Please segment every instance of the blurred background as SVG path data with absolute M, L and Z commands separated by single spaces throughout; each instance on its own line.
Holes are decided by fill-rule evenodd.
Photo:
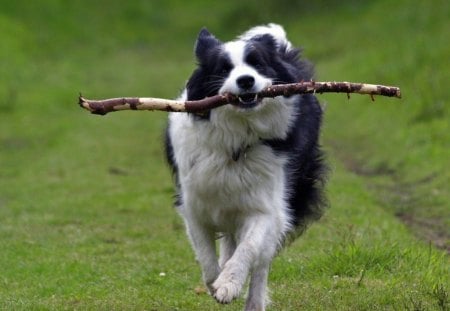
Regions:
M 134 96 L 176 98 L 196 65 L 192 49 L 200 28 L 205 26 L 221 40 L 227 41 L 254 25 L 275 22 L 284 26 L 291 42 L 303 48 L 303 55 L 316 64 L 316 81 L 349 81 L 400 86 L 403 94 L 402 100 L 378 97 L 372 102 L 369 96 L 331 94 L 318 96 L 325 109 L 322 141 L 333 169 L 330 179 L 331 210 L 342 210 L 342 218 L 367 211 L 360 210 L 354 198 L 363 193 L 387 218 L 391 217 L 415 239 L 445 252 L 449 252 L 450 220 L 450 43 L 450 3 L 444 0 L 302 1 L 283 0 L 211 1 L 158 0 L 150 1 L 64 1 L 60 0 L 10 1 L 0 0 L 0 244 L 2 250 L 0 256 L 0 293 L 14 305 L 22 300 L 22 307 L 53 299 L 54 307 L 85 300 L 104 295 L 117 284 L 114 278 L 104 281 L 110 285 L 91 290 L 84 288 L 93 297 L 76 298 L 80 284 L 96 283 L 94 261 L 103 258 L 105 267 L 116 259 L 124 264 L 110 268 L 110 272 L 126 268 L 131 262 L 157 266 L 167 262 L 164 243 L 172 243 L 170 258 L 176 258 L 190 251 L 184 238 L 182 223 L 170 207 L 173 193 L 172 181 L 162 154 L 162 135 L 167 115 L 160 112 L 123 112 L 102 117 L 90 115 L 78 107 L 77 98 L 80 91 L 87 98 Z M 349 176 L 356 179 L 358 186 L 339 187 L 340 180 Z M 157 279 L 144 279 L 144 284 L 162 286 Z M 128 272 L 129 279 L 143 271 Z M 198 273 L 194 263 L 188 268 Z M 142 245 L 142 240 L 154 243 Z M 132 259 L 125 254 L 136 254 Z

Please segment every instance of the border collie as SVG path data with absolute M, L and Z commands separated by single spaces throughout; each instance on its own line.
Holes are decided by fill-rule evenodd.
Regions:
M 198 66 L 189 79 L 180 99 L 187 100 L 197 100 L 218 94 L 231 93 L 238 96 L 239 102 L 214 109 L 204 114 L 170 113 L 166 135 L 166 156 L 175 176 L 177 189 L 176 205 L 183 218 L 197 259 L 201 266 L 204 283 L 213 297 L 220 303 L 229 303 L 239 296 L 248 277 L 250 281 L 245 310 L 264 310 L 267 302 L 267 279 L 272 259 L 289 238 L 298 236 L 311 220 L 320 218 L 324 205 L 323 188 L 325 167 L 318 141 L 322 110 L 316 98 L 311 94 L 286 97 L 259 98 L 256 93 L 270 85 L 312 80 L 312 65 L 299 57 L 299 49 L 294 48 L 287 39 L 283 28 L 276 23 L 252 28 L 234 41 L 223 43 L 205 29 L 200 31 L 194 48 Z M 216 251 L 216 239 L 219 243 L 219 256 Z

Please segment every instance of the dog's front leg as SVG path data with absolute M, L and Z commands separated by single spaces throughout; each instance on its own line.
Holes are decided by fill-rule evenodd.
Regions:
M 195 221 L 186 221 L 187 229 L 197 260 L 201 266 L 203 279 L 204 282 L 211 294 L 213 293 L 212 284 L 216 279 L 220 271 L 215 247 L 215 235 L 214 231 L 209 229 Z
M 267 215 L 258 215 L 248 219 L 240 232 L 237 247 L 233 255 L 225 264 L 217 280 L 213 283 L 214 293 L 216 300 L 222 303 L 228 303 L 238 297 L 247 278 L 249 271 L 253 268 L 261 268 L 265 271 L 254 271 L 258 277 L 254 278 L 251 282 L 256 286 L 255 282 L 262 282 L 249 291 L 252 297 L 248 299 L 258 310 L 264 310 L 264 305 L 265 291 L 267 280 L 268 268 L 277 248 L 279 236 L 278 231 L 271 220 L 271 216 Z

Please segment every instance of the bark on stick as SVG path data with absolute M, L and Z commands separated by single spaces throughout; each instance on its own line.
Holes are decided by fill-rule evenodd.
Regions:
M 238 101 L 238 96 L 231 94 L 224 94 L 205 98 L 201 100 L 189 101 L 172 100 L 146 97 L 129 97 L 94 100 L 86 99 L 80 95 L 79 100 L 79 105 L 94 114 L 104 115 L 110 112 L 125 110 L 154 110 L 172 112 L 181 112 L 200 113 L 220 106 Z M 319 82 L 309 81 L 305 82 L 287 84 L 273 85 L 264 89 L 258 93 L 258 98 L 282 96 L 289 96 L 297 94 L 303 94 L 314 93 L 318 94 L 325 93 L 349 93 L 367 94 L 372 97 L 376 95 L 401 98 L 400 88 L 396 87 L 361 83 L 341 82 Z

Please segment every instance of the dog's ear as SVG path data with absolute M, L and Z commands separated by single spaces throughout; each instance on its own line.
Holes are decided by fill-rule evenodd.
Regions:
M 202 28 L 198 36 L 194 49 L 195 55 L 199 61 L 201 61 L 205 59 L 209 51 L 213 48 L 218 46 L 222 43 L 212 35 L 206 28 Z

